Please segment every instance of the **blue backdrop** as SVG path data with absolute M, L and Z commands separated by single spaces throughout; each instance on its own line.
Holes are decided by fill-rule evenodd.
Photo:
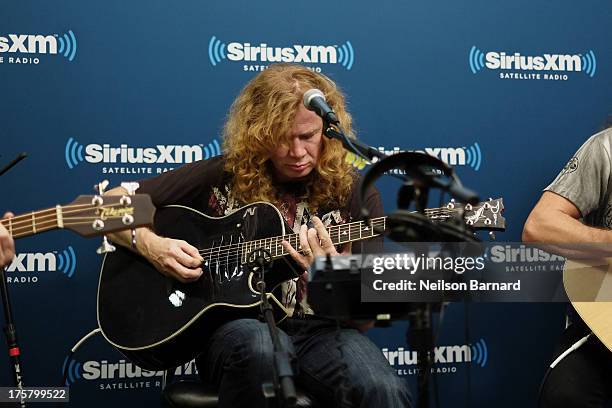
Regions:
M 385 150 L 425 150 L 454 165 L 465 184 L 479 191 L 482 197 L 504 197 L 508 230 L 497 238 L 508 241 L 519 240 L 525 218 L 545 187 L 585 139 L 601 127 L 612 108 L 611 2 L 594 0 L 587 5 L 568 0 L 554 2 L 519 0 L 504 3 L 476 0 L 345 2 L 312 1 L 298 4 L 276 1 L 259 2 L 232 0 L 218 3 L 194 1 L 21 2 L 8 0 L 0 6 L 0 165 L 27 150 L 29 158 L 0 179 L 1 207 L 18 213 L 70 202 L 78 194 L 91 193 L 92 184 L 106 178 L 113 184 L 150 176 L 193 160 L 219 154 L 220 132 L 228 107 L 243 85 L 268 63 L 254 48 L 281 48 L 287 60 L 302 63 L 333 78 L 345 90 L 360 139 Z M 554 343 L 563 326 L 563 305 L 519 304 L 472 304 L 467 311 L 464 305 L 451 305 L 445 316 L 438 343 L 444 357 L 437 362 L 441 406 L 501 407 L 534 406 L 535 396 Z M 100 242 L 86 241 L 69 232 L 57 231 L 17 241 L 19 260 L 12 264 L 7 274 L 24 355 L 23 364 L 26 385 L 57 385 L 69 348 L 83 335 L 96 327 L 95 300 L 100 259 L 94 252 Z M 159 373 L 144 373 L 131 366 L 101 338 L 93 338 L 69 362 L 72 406 L 155 405 L 159 397 Z M 404 345 L 404 325 L 399 323 L 390 329 L 373 329 L 370 334 L 392 363 L 413 385 L 415 365 L 397 359 Z M 104 153 L 121 146 L 153 149 L 157 163 L 130 162 Z M 396 186 L 383 181 L 380 187 L 387 210 L 394 209 Z M 10 384 L 8 368 L 0 373 L 1 384 Z M 454 353 L 453 346 L 466 347 L 470 352 Z M 471 326 L 468 340 L 463 327 L 468 320 Z

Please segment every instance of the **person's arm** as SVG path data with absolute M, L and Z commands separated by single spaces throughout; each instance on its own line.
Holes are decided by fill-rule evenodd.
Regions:
M 600 223 L 602 205 L 606 204 L 611 186 L 610 155 L 609 135 L 601 132 L 585 142 L 546 190 L 530 214 L 524 226 L 522 237 L 523 241 L 547 244 L 547 249 L 568 257 L 612 256 L 612 251 L 606 243 L 612 242 L 612 232 L 606 229 L 587 225 L 581 221 L 594 218 L 594 222 Z
M 12 237 L 6 229 L 3 224 L 0 223 L 0 268 L 6 266 L 11 262 L 15 255 L 15 249 L 14 242 Z M 13 214 L 8 212 L 4 215 L 3 219 L 7 219 L 13 216 Z
M 194 247 L 185 241 L 163 237 L 160 236 L 148 228 L 141 227 L 136 229 L 136 247 L 132 249 L 132 236 L 130 230 L 117 232 L 109 235 L 110 239 L 114 242 L 120 245 L 133 250 L 149 261 L 159 272 L 182 282 L 188 282 L 197 280 L 203 273 L 201 266 L 203 259 L 199 253 L 198 249 Z M 105 195 L 121 195 L 128 193 L 123 187 L 118 187 L 108 191 Z
M 612 242 L 612 230 L 606 230 L 588 226 L 579 221 L 581 214 L 577 207 L 570 201 L 563 197 L 555 193 L 549 191 L 545 191 L 539 201 L 531 212 L 524 226 L 522 237 L 523 241 L 528 242 L 559 243 L 608 243 Z
M 212 185 L 218 185 L 221 181 L 223 174 L 223 161 L 221 157 L 214 158 L 195 162 L 184 165 L 179 168 L 149 179 L 139 181 L 138 194 L 149 194 L 156 209 L 171 204 L 178 204 L 191 207 L 202 201 L 204 192 Z M 117 233 L 111 235 L 111 239 L 119 245 L 132 249 L 150 262 L 161 273 L 183 282 L 196 281 L 203 273 L 201 266 L 203 260 L 198 249 L 185 241 L 164 237 L 157 234 L 149 228 L 137 228 L 136 233 L 136 248 L 131 248 L 131 231 L 125 231 Z M 121 187 L 117 187 L 105 193 L 111 195 L 120 195 L 128 193 Z
M 545 250 L 570 258 L 612 257 L 612 246 L 603 244 L 612 242 L 612 231 L 585 225 L 580 220 L 581 214 L 577 207 L 569 200 L 553 192 L 545 191 L 536 205 L 531 212 L 524 226 L 522 234 L 522 241 L 530 243 L 546 243 Z

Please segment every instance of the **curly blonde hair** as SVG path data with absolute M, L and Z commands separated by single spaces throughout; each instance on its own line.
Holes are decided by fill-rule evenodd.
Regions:
M 225 170 L 233 175 L 232 191 L 236 199 L 244 203 L 263 201 L 279 204 L 280 199 L 274 185 L 271 170 L 270 154 L 282 143 L 286 142 L 295 115 L 302 102 L 304 92 L 313 88 L 321 90 L 349 136 L 354 139 L 352 128 L 352 118 L 345 108 L 345 98 L 341 91 L 329 78 L 299 65 L 291 64 L 273 64 L 250 81 L 241 92 L 232 105 L 223 132 L 224 140 L 223 145 L 226 159 Z M 332 208 L 346 205 L 356 173 L 353 166 L 345 160 L 345 151 L 339 141 L 322 137 L 322 150 L 315 168 L 305 181 L 305 195 L 299 199 L 304 199 L 313 211 L 323 207 Z

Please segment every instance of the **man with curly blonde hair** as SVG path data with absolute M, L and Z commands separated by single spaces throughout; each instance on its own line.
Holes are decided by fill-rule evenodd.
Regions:
M 194 208 L 210 216 L 226 215 L 249 203 L 263 201 L 275 204 L 287 222 L 299 236 L 299 251 L 283 241 L 286 251 L 305 272 L 316 256 L 333 255 L 350 251 L 350 247 L 335 248 L 327 232 L 327 225 L 344 223 L 359 216 L 360 210 L 356 193 L 359 177 L 352 165 L 345 160 L 345 152 L 340 142 L 323 137 L 323 120 L 303 106 L 302 97 L 307 90 L 314 88 L 321 90 L 346 130 L 352 138 L 352 118 L 346 110 L 343 94 L 329 78 L 298 65 L 277 63 L 260 73 L 247 84 L 233 103 L 224 130 L 224 156 L 185 165 L 178 169 L 140 183 L 140 193 L 150 193 L 155 205 L 180 204 Z M 309 305 L 306 296 L 306 271 L 301 277 L 282 284 L 282 302 L 292 315 L 280 324 L 279 336 L 284 346 L 297 360 L 296 383 L 323 406 L 364 407 L 407 407 L 412 403 L 405 381 L 399 379 L 379 349 L 356 329 L 344 324 L 339 330 L 335 321 L 318 317 Z M 214 332 L 197 361 L 201 377 L 219 388 L 219 407 L 259 407 L 265 404 L 260 384 L 271 381 L 273 348 L 267 326 L 257 319 L 237 319 L 224 324 Z M 202 260 L 197 249 L 186 242 L 158 236 L 149 229 L 137 229 L 137 250 L 162 273 L 184 282 L 198 280 L 202 274 Z M 367 197 L 366 205 L 374 217 L 382 215 L 382 206 L 378 192 L 372 188 Z M 380 250 L 381 242 L 377 240 L 354 246 L 354 252 Z M 114 240 L 129 246 L 129 234 L 122 233 Z M 124 192 L 120 187 L 108 193 L 117 194 Z

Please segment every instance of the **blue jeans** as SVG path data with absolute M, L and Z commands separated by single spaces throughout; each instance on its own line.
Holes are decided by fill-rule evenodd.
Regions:
M 301 319 L 288 319 L 280 325 L 279 336 L 284 346 L 297 360 L 297 371 L 294 378 L 297 386 L 323 406 L 393 408 L 411 407 L 411 398 L 406 382 L 398 377 L 377 346 L 355 329 L 341 327 L 339 336 L 335 322 L 312 317 Z M 273 350 L 271 339 L 266 324 L 254 319 L 238 319 L 225 324 L 215 331 L 208 344 L 206 350 L 196 361 L 200 374 L 205 382 L 215 384 L 219 390 L 219 407 L 265 407 L 261 386 L 263 382 L 272 382 Z

